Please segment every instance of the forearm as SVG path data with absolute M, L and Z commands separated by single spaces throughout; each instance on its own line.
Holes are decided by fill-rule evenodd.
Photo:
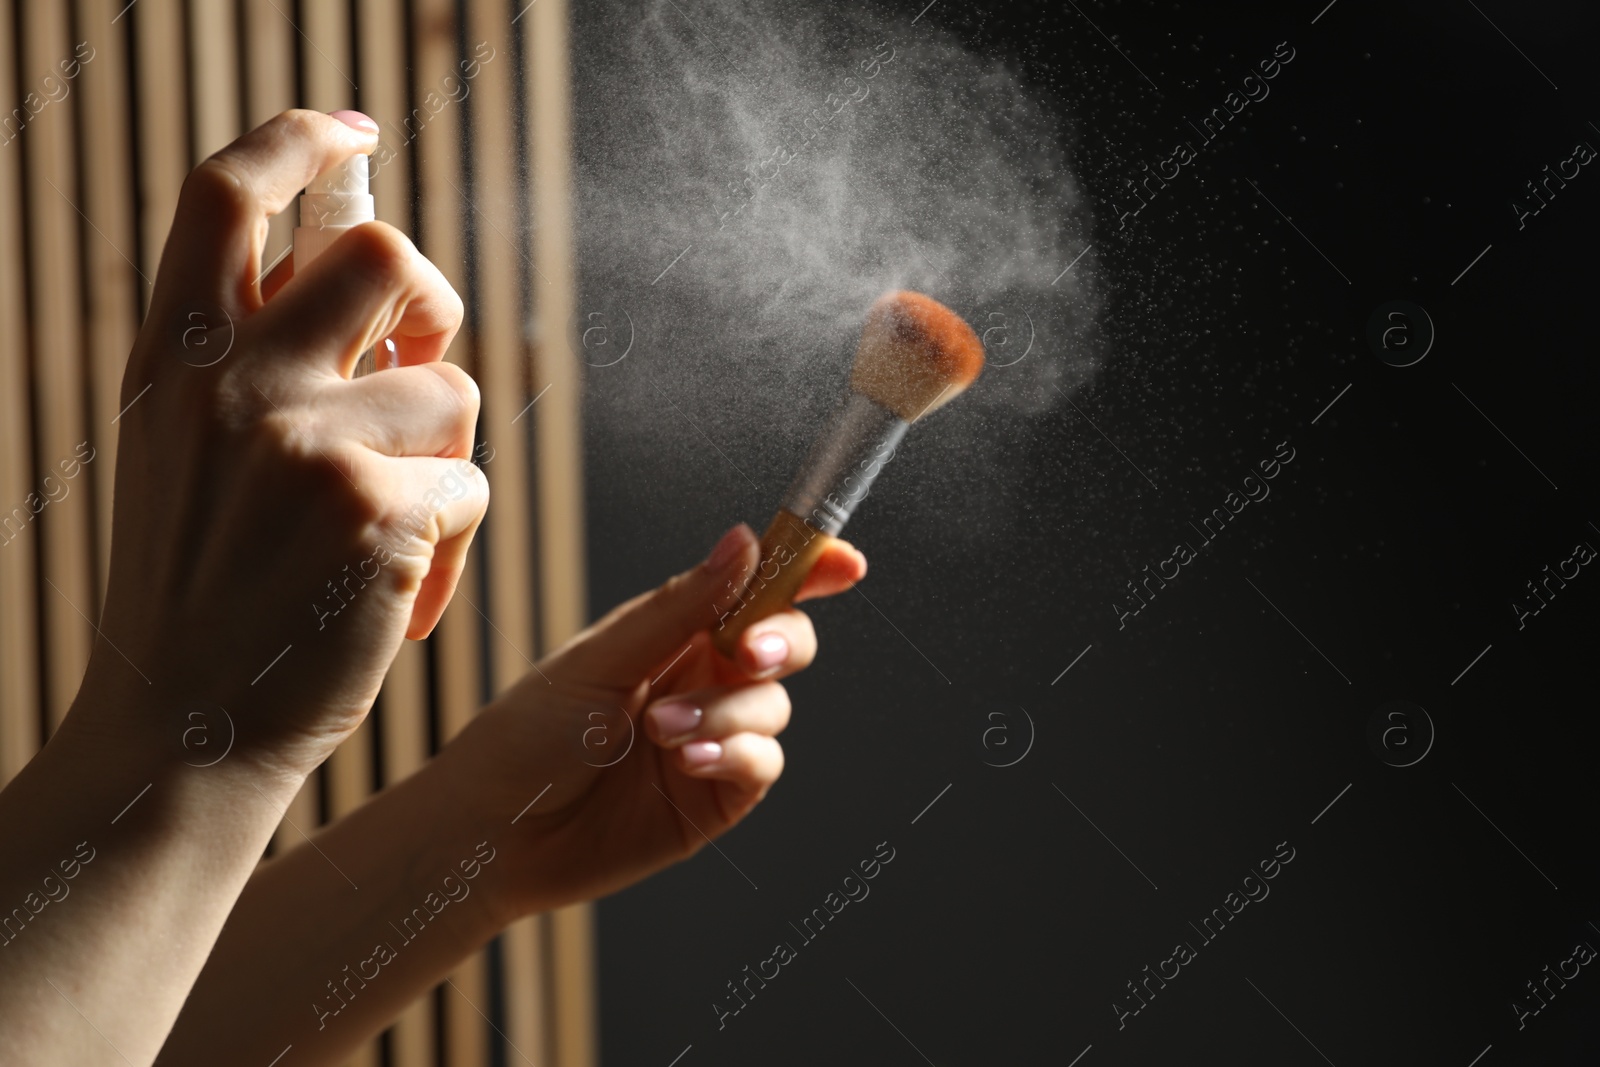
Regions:
M 137 679 L 126 690 L 85 686 L 64 723 L 37 757 L 0 794 L 0 1061 L 9 1063 L 144 1064 L 153 1062 L 231 908 L 300 780 L 240 759 L 203 769 L 183 765 L 181 713 L 154 700 Z
M 296 1065 L 339 1064 L 364 1041 L 381 1031 L 406 1005 L 438 983 L 451 969 L 498 932 L 502 922 L 488 888 L 505 862 L 496 863 L 505 841 L 473 821 L 470 796 L 445 784 L 444 755 L 321 832 L 304 844 L 262 866 L 246 886 L 161 1056 L 161 1065 L 269 1062 L 292 1043 Z

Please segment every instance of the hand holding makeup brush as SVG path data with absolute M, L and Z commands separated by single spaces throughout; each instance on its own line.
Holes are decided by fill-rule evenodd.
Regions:
M 743 523 L 725 534 L 705 562 L 617 608 L 538 664 L 538 668 L 485 708 L 439 758 L 440 768 L 488 825 L 501 824 L 549 784 L 549 791 L 517 821 L 515 842 L 484 876 L 489 893 L 501 902 L 503 921 L 615 891 L 693 853 L 740 821 L 762 799 L 783 770 L 783 751 L 775 737 L 787 725 L 791 704 L 779 680 L 808 666 L 817 652 L 817 637 L 807 616 L 790 607 L 745 630 L 730 659 L 712 649 L 710 627 L 731 600 L 729 581 L 749 573 L 757 560 L 757 538 Z M 865 576 L 866 559 L 847 542 L 831 539 L 795 599 L 838 594 Z
M 460 790 L 486 799 L 488 812 L 518 805 L 549 783 L 549 790 L 525 816 L 524 846 L 496 874 L 506 922 L 523 914 L 609 893 L 693 852 L 748 814 L 782 772 L 783 756 L 775 737 L 789 721 L 789 697 L 775 679 L 809 665 L 817 643 L 808 619 L 790 606 L 799 599 L 843 590 L 865 575 L 865 559 L 837 535 L 911 424 L 960 394 L 983 367 L 982 345 L 961 316 L 921 293 L 885 293 L 869 310 L 845 400 L 817 442 L 761 542 L 742 524 L 723 537 L 706 563 L 619 607 L 559 650 L 483 712 L 442 758 L 459 757 Z

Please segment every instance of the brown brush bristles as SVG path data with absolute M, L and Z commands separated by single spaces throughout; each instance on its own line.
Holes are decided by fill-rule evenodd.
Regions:
M 869 310 L 851 376 L 851 388 L 910 423 L 954 398 L 978 376 L 984 364 L 983 347 L 973 330 L 959 315 L 926 295 L 909 291 L 892 291 L 877 299 Z

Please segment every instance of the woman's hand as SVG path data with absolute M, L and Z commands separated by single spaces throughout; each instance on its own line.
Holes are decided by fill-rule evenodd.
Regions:
M 706 562 L 617 608 L 556 652 L 484 710 L 440 758 L 448 764 L 452 791 L 473 807 L 489 840 L 506 842 L 504 863 L 493 869 L 503 920 L 611 893 L 693 853 L 740 821 L 759 802 L 783 770 L 783 751 L 775 738 L 789 722 L 790 700 L 778 680 L 809 665 L 816 652 L 815 632 L 805 614 L 790 609 L 755 623 L 741 637 L 733 663 L 711 648 L 710 632 L 758 561 L 758 541 L 742 524 L 725 534 Z M 828 546 L 806 581 L 799 599 L 840 593 L 865 576 L 866 559 L 845 541 Z
M 396 229 L 373 222 L 347 232 L 297 278 L 278 272 L 269 301 L 258 284 L 268 217 L 293 206 L 296 195 L 315 175 L 377 143 L 377 125 L 360 114 L 289 111 L 207 159 L 186 180 L 151 302 L 124 377 L 108 599 L 80 705 L 113 737 L 148 732 L 150 724 L 96 708 L 95 693 L 148 692 L 175 710 L 198 702 L 223 707 L 238 733 L 232 758 L 263 759 L 290 777 L 309 772 L 363 720 L 402 638 L 426 636 L 449 601 L 488 498 L 487 482 L 468 458 L 478 409 L 478 389 L 461 369 L 439 361 L 462 320 L 462 302 L 442 275 Z M 395 342 L 398 368 L 351 381 L 357 355 L 388 337 Z

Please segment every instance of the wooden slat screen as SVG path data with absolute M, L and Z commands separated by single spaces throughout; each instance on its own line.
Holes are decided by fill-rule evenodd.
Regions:
M 60 3 L 0 2 L 0 238 L 0 519 L 38 490 L 44 474 L 85 441 L 95 452 L 67 496 L 0 538 L 0 783 L 17 773 L 61 719 L 83 674 L 106 583 L 120 381 L 185 175 L 200 159 L 286 107 L 359 108 L 379 120 L 389 154 L 372 183 L 380 218 L 411 234 L 467 301 L 469 319 L 446 356 L 479 379 L 484 399 L 479 438 L 494 456 L 486 466 L 494 502 L 457 597 L 430 640 L 403 646 L 369 720 L 307 784 L 273 839 L 276 851 L 416 769 L 492 695 L 585 621 L 578 365 L 565 339 L 575 300 L 569 200 L 570 71 L 565 0 L 74 0 Z M 592 914 L 584 906 L 519 923 L 414 1005 L 351 1063 L 395 1067 L 529 1062 L 583 1067 L 596 1063 Z M 270 265 L 288 246 L 294 210 L 272 221 L 265 260 Z M 49 75 L 68 90 L 34 114 L 23 103 Z M 83 60 L 76 77 L 63 83 L 57 64 L 76 55 Z M 463 90 L 462 64 L 493 51 Z

